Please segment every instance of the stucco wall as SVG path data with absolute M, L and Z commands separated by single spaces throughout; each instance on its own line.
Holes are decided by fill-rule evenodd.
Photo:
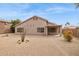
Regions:
M 0 33 L 6 33 L 10 32 L 10 28 L 11 24 L 4 22 L 0 22 Z
M 40 27 L 44 27 L 44 29 L 45 29 L 46 23 L 46 21 L 42 20 L 41 21 L 38 17 L 38 19 L 33 19 L 33 18 L 25 22 L 18 26 L 16 26 L 15 31 L 16 35 L 17 33 L 18 35 L 17 28 L 20 28 L 21 27 L 25 29 L 26 34 L 45 34 L 45 30 L 44 31 L 44 33 L 37 32 L 37 28 Z

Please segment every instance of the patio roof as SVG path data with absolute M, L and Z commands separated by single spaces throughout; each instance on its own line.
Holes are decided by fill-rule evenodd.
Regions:
M 47 25 L 47 27 L 57 27 L 62 25 L 58 25 L 54 23 L 48 22 Z

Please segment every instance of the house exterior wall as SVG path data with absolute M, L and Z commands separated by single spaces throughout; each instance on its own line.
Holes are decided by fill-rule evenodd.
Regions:
M 6 33 L 10 32 L 10 28 L 11 24 L 8 24 L 10 23 L 0 21 L 0 33 Z
M 56 27 L 56 31 L 58 31 L 54 33 L 58 34 L 60 32 L 60 28 L 59 25 L 57 25 L 53 23 L 49 22 L 46 20 L 42 18 L 34 16 L 35 17 L 30 18 L 27 20 L 19 24 L 15 27 L 15 34 L 22 34 L 23 32 L 18 32 L 17 30 L 18 28 L 23 29 L 24 29 L 24 32 L 24 33 L 29 34 L 34 34 L 39 35 L 37 34 L 42 35 L 48 35 L 48 26 L 52 27 Z M 44 28 L 44 32 L 39 32 L 38 33 L 37 28 Z
M 28 34 L 40 34 L 45 35 L 46 33 L 46 29 L 45 25 L 46 27 L 46 22 L 42 20 L 39 19 L 41 18 L 35 19 L 31 18 L 31 19 L 24 23 L 20 25 L 15 28 L 15 33 L 18 34 L 20 32 L 17 32 L 17 28 L 24 28 L 24 29 L 27 35 Z M 37 28 L 41 28 L 42 26 L 44 29 L 44 33 L 37 32 Z
M 4 27 L 5 29 L 4 23 L 0 22 L 0 33 L 4 33 L 4 29 L 5 31 Z
M 10 33 L 12 31 L 10 29 L 11 23 L 6 23 L 5 26 L 5 33 Z

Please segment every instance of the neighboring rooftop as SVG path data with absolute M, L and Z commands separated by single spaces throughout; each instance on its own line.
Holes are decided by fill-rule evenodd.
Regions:
M 7 23 L 11 23 L 11 22 L 3 20 L 0 20 L 0 22 Z
M 74 29 L 78 27 L 76 26 L 68 26 L 68 29 L 69 28 Z M 67 28 L 67 27 L 62 28 L 64 29 Z

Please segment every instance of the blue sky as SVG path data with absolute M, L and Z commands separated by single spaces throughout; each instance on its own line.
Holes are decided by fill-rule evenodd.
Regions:
M 63 25 L 67 22 L 70 22 L 72 26 L 73 25 L 78 25 L 79 21 L 79 9 L 76 8 L 75 5 L 70 3 L 71 4 L 65 3 L 25 3 L 27 4 L 21 3 L 16 3 L 12 4 L 14 3 L 8 3 L 10 4 L 6 3 L 2 4 L 0 2 L 0 19 L 10 20 L 15 19 L 21 19 L 23 21 L 29 18 L 29 17 L 36 16 L 34 15 L 42 17 L 48 20 L 49 21 L 59 24 Z

